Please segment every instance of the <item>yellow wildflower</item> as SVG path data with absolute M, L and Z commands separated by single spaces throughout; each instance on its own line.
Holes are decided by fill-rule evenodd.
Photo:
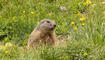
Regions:
M 3 49 L 3 46 L 0 46 L 0 49 Z
M 61 5 L 64 6 L 64 3 Z
M 88 5 L 92 3 L 90 0 L 87 0 L 86 2 Z
M 6 51 L 5 50 L 5 54 L 8 54 L 10 52 Z
M 82 55 L 87 56 L 89 54 L 86 52 Z
M 76 23 L 72 21 L 71 23 L 72 25 Z
M 104 0 L 104 1 L 105 1 L 105 0 Z
M 8 41 L 5 45 L 5 47 L 9 47 L 13 45 L 9 42 Z
M 33 12 L 29 12 L 33 15 L 35 13 Z
M 105 14 L 105 10 L 103 13 Z
M 86 24 L 84 23 L 80 24 L 83 26 Z
M 90 0 L 85 0 L 87 1 L 82 4 L 84 5 L 88 5 L 92 3 Z
M 15 45 L 13 45 L 13 47 L 18 47 Z
M 94 7 L 94 5 L 90 5 L 90 7 Z
M 47 16 L 51 16 L 51 13 L 48 13 Z
M 74 30 L 77 30 L 77 26 L 74 26 Z
M 105 23 L 102 23 L 102 25 L 105 25 Z
M 86 19 L 83 17 L 79 19 L 81 20 L 79 21 L 84 21 Z
M 27 11 L 22 11 L 23 14 L 27 13 L 25 12 Z
M 83 2 L 83 5 L 87 5 L 86 2 Z
M 77 14 L 79 17 L 80 13 L 80 12 L 78 12 Z

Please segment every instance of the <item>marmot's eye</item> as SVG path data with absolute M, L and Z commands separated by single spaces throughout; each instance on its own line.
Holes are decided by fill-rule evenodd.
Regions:
M 45 21 L 48 23 L 50 23 L 50 21 Z

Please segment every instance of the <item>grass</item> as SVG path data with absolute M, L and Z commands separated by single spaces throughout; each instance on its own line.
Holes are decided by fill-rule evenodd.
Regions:
M 50 0 L 10 0 L 0 0 L 0 41 L 0 59 L 3 60 L 104 60 L 105 58 L 105 53 L 104 55 L 105 49 L 105 9 L 104 4 L 102 4 L 103 0 L 97 1 L 99 0 L 58 0 L 56 1 Z M 25 47 L 27 44 L 27 40 L 30 34 L 39 22 L 41 20 L 46 18 L 56 20 L 57 25 L 56 30 L 57 38 L 56 42 L 56 46 L 53 47 L 49 46 L 44 46 L 40 47 L 36 50 L 30 49 L 31 50 L 27 50 Z M 60 10 L 60 7 L 62 6 L 66 7 L 67 10 L 63 11 Z

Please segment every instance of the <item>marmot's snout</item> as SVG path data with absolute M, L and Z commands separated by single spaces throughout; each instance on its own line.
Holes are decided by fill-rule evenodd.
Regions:
M 51 30 L 55 29 L 56 25 L 55 21 L 54 21 L 51 23 L 52 25 L 51 29 L 53 29 Z
M 56 24 L 54 24 L 53 27 L 54 29 L 56 26 Z
M 54 27 L 56 27 L 56 24 L 54 24 Z

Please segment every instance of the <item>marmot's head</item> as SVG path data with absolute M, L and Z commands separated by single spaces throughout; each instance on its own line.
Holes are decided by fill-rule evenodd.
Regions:
M 39 30 L 43 30 L 47 31 L 54 30 L 56 26 L 56 25 L 55 21 L 48 19 L 44 19 L 40 21 L 37 28 Z

